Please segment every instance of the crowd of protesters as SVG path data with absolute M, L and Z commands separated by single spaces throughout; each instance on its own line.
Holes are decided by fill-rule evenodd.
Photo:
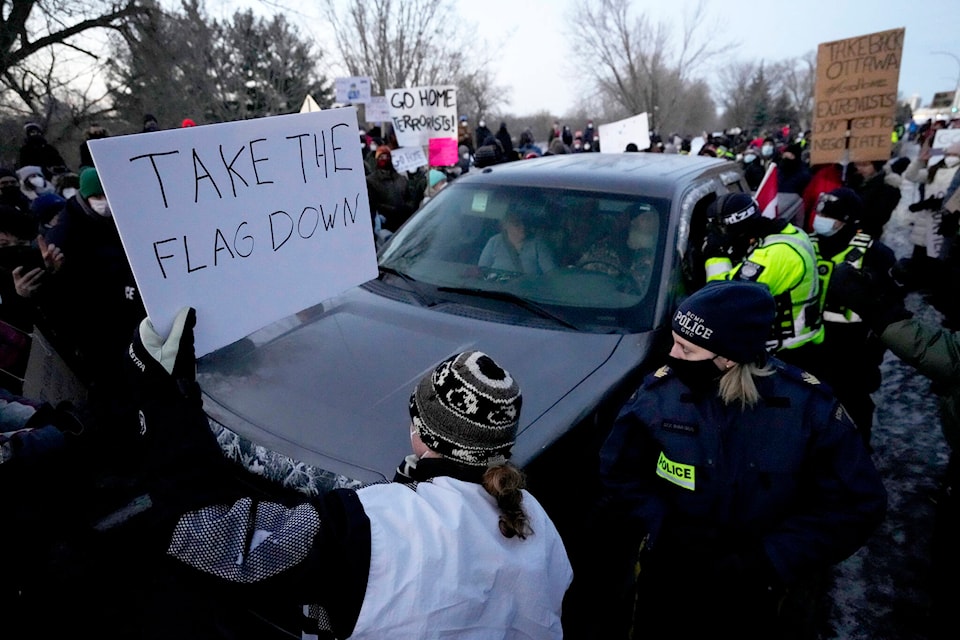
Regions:
M 755 297 L 756 326 L 779 326 L 780 332 L 765 337 L 756 329 L 749 353 L 741 353 L 743 343 L 736 305 L 727 309 L 714 284 L 685 304 L 699 323 L 706 317 L 717 342 L 704 341 L 677 314 L 670 362 L 625 407 L 603 451 L 608 494 L 597 501 L 655 521 L 667 531 L 682 531 L 689 539 L 661 542 L 689 572 L 679 577 L 655 552 L 649 530 L 639 531 L 648 572 L 659 585 L 640 580 L 605 604 L 623 603 L 630 611 L 610 611 L 605 623 L 633 625 L 637 597 L 650 599 L 669 578 L 678 590 L 697 571 L 713 582 L 695 593 L 705 602 L 714 598 L 724 579 L 731 578 L 772 616 L 784 600 L 770 601 L 773 587 L 780 593 L 808 559 L 821 570 L 855 551 L 882 516 L 885 499 L 869 457 L 874 408 L 870 395 L 880 387 L 880 360 L 888 348 L 935 380 L 944 405 L 943 427 L 951 444 L 957 443 L 960 340 L 953 331 L 960 323 L 960 250 L 958 246 L 960 142 L 936 149 L 935 133 L 943 127 L 960 128 L 960 120 L 928 122 L 910 133 L 921 148 L 916 158 L 900 157 L 894 143 L 889 159 L 810 166 L 810 134 L 785 127 L 751 136 L 739 129 L 694 138 L 653 134 L 647 149 L 629 145 L 624 151 L 710 156 L 738 164 L 753 191 L 776 164 L 778 190 L 802 199 L 802 225 L 765 219 L 752 194 L 733 194 L 710 205 L 704 243 L 697 247 L 708 280 L 739 282 L 720 291 L 743 291 Z M 143 420 L 143 395 L 128 375 L 130 340 L 146 315 L 87 142 L 110 134 L 100 126 L 90 126 L 80 147 L 80 165 L 74 173 L 37 123 L 27 123 L 17 166 L 0 169 L 0 355 L 0 480 L 19 483 L 45 469 L 47 482 L 34 483 L 14 500 L 16 516 L 0 536 L 5 548 L 21 543 L 25 549 L 0 583 L 0 599 L 11 601 L 30 588 L 34 557 L 50 553 L 72 522 L 81 536 L 96 509 L 75 500 L 82 483 L 63 491 L 68 475 L 84 473 L 74 460 L 115 473 L 101 516 L 142 489 L 124 484 L 138 461 L 154 456 L 128 426 Z M 790 423 L 831 455 L 819 454 L 804 445 L 821 477 L 807 488 L 792 484 L 783 492 L 799 495 L 757 507 L 764 524 L 713 520 L 691 496 L 659 483 L 664 479 L 683 488 L 682 463 L 667 459 L 672 470 L 644 478 L 632 462 L 673 448 L 672 456 L 685 456 L 686 430 L 707 433 L 724 425 L 691 423 L 690 398 L 706 392 L 702 404 L 738 420 L 766 422 L 766 413 L 787 415 L 772 400 L 816 404 L 816 424 Z M 592 119 L 577 131 L 555 120 L 543 146 L 527 128 L 514 138 L 504 120 L 494 132 L 482 117 L 474 129 L 460 116 L 457 164 L 398 172 L 393 157 L 398 145 L 389 127 L 368 126 L 359 132 L 374 234 L 379 245 L 447 185 L 472 170 L 551 155 L 599 152 L 601 141 Z M 22 395 L 30 341 L 35 332 L 50 343 L 88 394 L 83 405 L 47 403 Z M 855 514 L 850 510 L 826 518 L 808 540 L 778 546 L 768 540 L 796 499 L 817 507 L 814 497 L 832 508 L 841 502 L 861 510 L 853 528 L 830 526 Z M 910 204 L 912 255 L 897 262 L 882 240 L 887 222 L 900 202 L 902 180 L 918 183 L 920 199 Z M 703 526 L 713 527 L 710 545 L 732 538 L 741 525 L 757 536 L 741 549 L 712 558 L 707 569 L 690 550 L 703 544 Z M 952 458 L 936 526 L 946 537 L 960 530 L 954 487 L 960 480 L 960 462 Z M 921 291 L 943 314 L 943 328 L 913 321 L 902 302 L 909 291 Z M 752 392 L 725 398 L 723 381 L 733 367 L 758 379 Z M 938 580 L 960 564 L 951 544 L 938 544 Z M 824 465 L 838 469 L 855 457 L 858 477 L 829 478 Z M 946 585 L 936 615 L 947 621 L 956 588 Z M 720 626 L 733 632 L 741 618 L 739 609 L 709 609 L 733 617 Z M 769 637 L 771 619 L 755 620 L 758 630 L 743 637 Z M 719 485 L 713 491 L 735 511 L 738 498 Z M 545 606 L 556 608 L 570 577 L 562 570 L 562 587 Z M 418 437 L 430 430 L 419 414 L 412 417 Z M 144 117 L 143 135 L 158 129 L 156 117 Z M 766 492 L 771 480 L 743 471 Z M 311 591 L 310 580 L 297 575 L 296 590 Z M 659 595 L 659 607 L 688 607 Z M 49 531 L 24 543 L 18 532 Z M 776 387 L 778 396 L 757 404 L 762 394 Z M 623 565 L 599 575 L 609 578 L 630 567 Z M 807 388 L 819 377 L 829 391 Z M 800 510 L 787 514 L 799 521 L 809 516 Z M 556 636 L 557 619 L 550 617 L 550 637 Z M 589 585 L 602 594 L 611 584 Z M 537 528 L 551 527 L 543 513 Z M 665 419 L 683 413 L 683 424 Z

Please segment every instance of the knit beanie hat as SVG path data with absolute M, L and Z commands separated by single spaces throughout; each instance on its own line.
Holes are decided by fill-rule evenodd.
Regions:
M 672 324 L 673 331 L 690 342 L 728 359 L 741 364 L 756 362 L 766 351 L 766 341 L 771 334 L 775 316 L 775 302 L 767 286 L 759 283 L 743 281 L 718 281 L 709 283 L 682 302 L 674 314 Z
M 864 205 L 859 195 L 851 189 L 843 187 L 821 194 L 818 198 L 816 209 L 817 215 L 847 223 L 860 221 L 863 217 Z
M 446 175 L 442 172 L 432 168 L 429 172 L 428 176 L 429 187 L 432 188 L 441 182 L 446 180 Z
M 104 193 L 96 168 L 92 167 L 87 167 L 80 173 L 79 182 L 79 192 L 82 197 L 87 198 L 94 196 L 104 195 Z
M 30 210 L 40 224 L 48 224 L 53 218 L 53 217 L 62 211 L 66 204 L 66 200 L 60 195 L 56 193 L 51 192 L 42 194 L 33 200 L 30 205 Z
M 391 149 L 386 145 L 381 145 L 376 148 L 375 154 L 375 159 L 379 157 L 384 154 L 391 155 Z
M 431 373 L 423 378 L 411 395 L 409 407 L 414 429 L 428 448 L 446 457 L 471 466 L 484 466 L 501 463 L 509 457 L 515 440 L 522 400 L 519 387 L 511 375 L 500 367 L 487 355 L 479 351 L 466 351 L 441 362 Z

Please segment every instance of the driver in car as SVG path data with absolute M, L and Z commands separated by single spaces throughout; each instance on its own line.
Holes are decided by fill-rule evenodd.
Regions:
M 510 271 L 533 275 L 539 275 L 557 268 L 556 256 L 548 243 L 535 235 L 522 214 L 512 211 L 506 213 L 501 223 L 501 231 L 489 239 L 480 256 L 477 266 L 504 271 Z

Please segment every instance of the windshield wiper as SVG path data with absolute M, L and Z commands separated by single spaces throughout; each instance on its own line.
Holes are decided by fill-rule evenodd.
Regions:
M 404 281 L 408 286 L 408 290 L 415 294 L 425 307 L 431 307 L 436 305 L 437 301 L 433 296 L 427 295 L 419 284 L 417 280 L 405 273 L 393 267 L 378 265 L 379 272 L 393 275 Z
M 437 287 L 438 292 L 454 293 L 504 301 L 529 311 L 543 318 L 550 319 L 567 328 L 579 331 L 578 327 L 543 307 L 511 292 L 464 287 Z

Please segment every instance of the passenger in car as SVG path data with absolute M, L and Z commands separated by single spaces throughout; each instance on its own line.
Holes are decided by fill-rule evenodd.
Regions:
M 858 550 L 881 522 L 887 505 L 882 481 L 851 419 L 829 389 L 801 370 L 767 355 L 764 343 L 775 314 L 774 298 L 763 283 L 724 281 L 708 284 L 680 304 L 672 319 L 673 343 L 667 364 L 648 376 L 621 410 L 600 453 L 601 498 L 596 520 L 606 545 L 585 569 L 590 575 L 593 565 L 607 565 L 618 578 L 593 579 L 601 624 L 620 619 L 622 632 L 595 637 L 623 637 L 630 615 L 646 638 L 670 637 L 681 627 L 686 638 L 725 636 L 752 639 L 816 637 L 816 633 L 785 635 L 785 630 L 811 629 L 810 603 L 815 603 L 825 570 Z M 625 585 L 622 593 L 599 595 L 612 585 Z M 634 574 L 636 594 L 629 593 Z
M 241 497 L 204 504 L 197 500 L 195 476 L 177 490 L 177 470 L 192 476 L 205 466 L 197 452 L 208 452 L 210 466 L 222 466 L 224 459 L 206 422 L 194 378 L 193 333 L 195 310 L 186 307 L 178 315 L 169 338 L 160 337 L 146 318 L 130 346 L 129 358 L 142 387 L 142 433 L 153 439 L 151 456 L 167 469 L 149 495 L 160 513 L 168 513 L 167 522 L 158 521 L 167 555 L 191 568 L 192 577 L 214 592 L 228 591 L 260 603 L 304 605 L 309 623 L 303 632 L 339 638 L 562 638 L 561 613 L 563 598 L 572 580 L 572 570 L 560 534 L 538 501 L 524 489 L 524 474 L 508 461 L 515 441 L 522 400 L 519 384 L 487 354 L 471 350 L 449 357 L 421 379 L 412 392 L 409 405 L 412 454 L 402 460 L 393 483 L 374 484 L 355 490 L 339 489 L 312 499 L 282 504 Z
M 522 214 L 516 211 L 507 211 L 501 223 L 501 231 L 489 239 L 480 256 L 477 266 L 504 271 L 518 272 L 531 275 L 539 275 L 555 269 L 557 265 L 556 258 L 552 249 L 544 240 L 534 234 L 533 230 Z
M 633 205 L 617 215 L 613 229 L 586 249 L 574 265 L 587 271 L 596 271 L 612 276 L 630 276 L 634 282 L 637 291 L 644 292 L 648 286 L 656 253 L 659 224 L 659 218 L 656 211 L 642 205 Z

